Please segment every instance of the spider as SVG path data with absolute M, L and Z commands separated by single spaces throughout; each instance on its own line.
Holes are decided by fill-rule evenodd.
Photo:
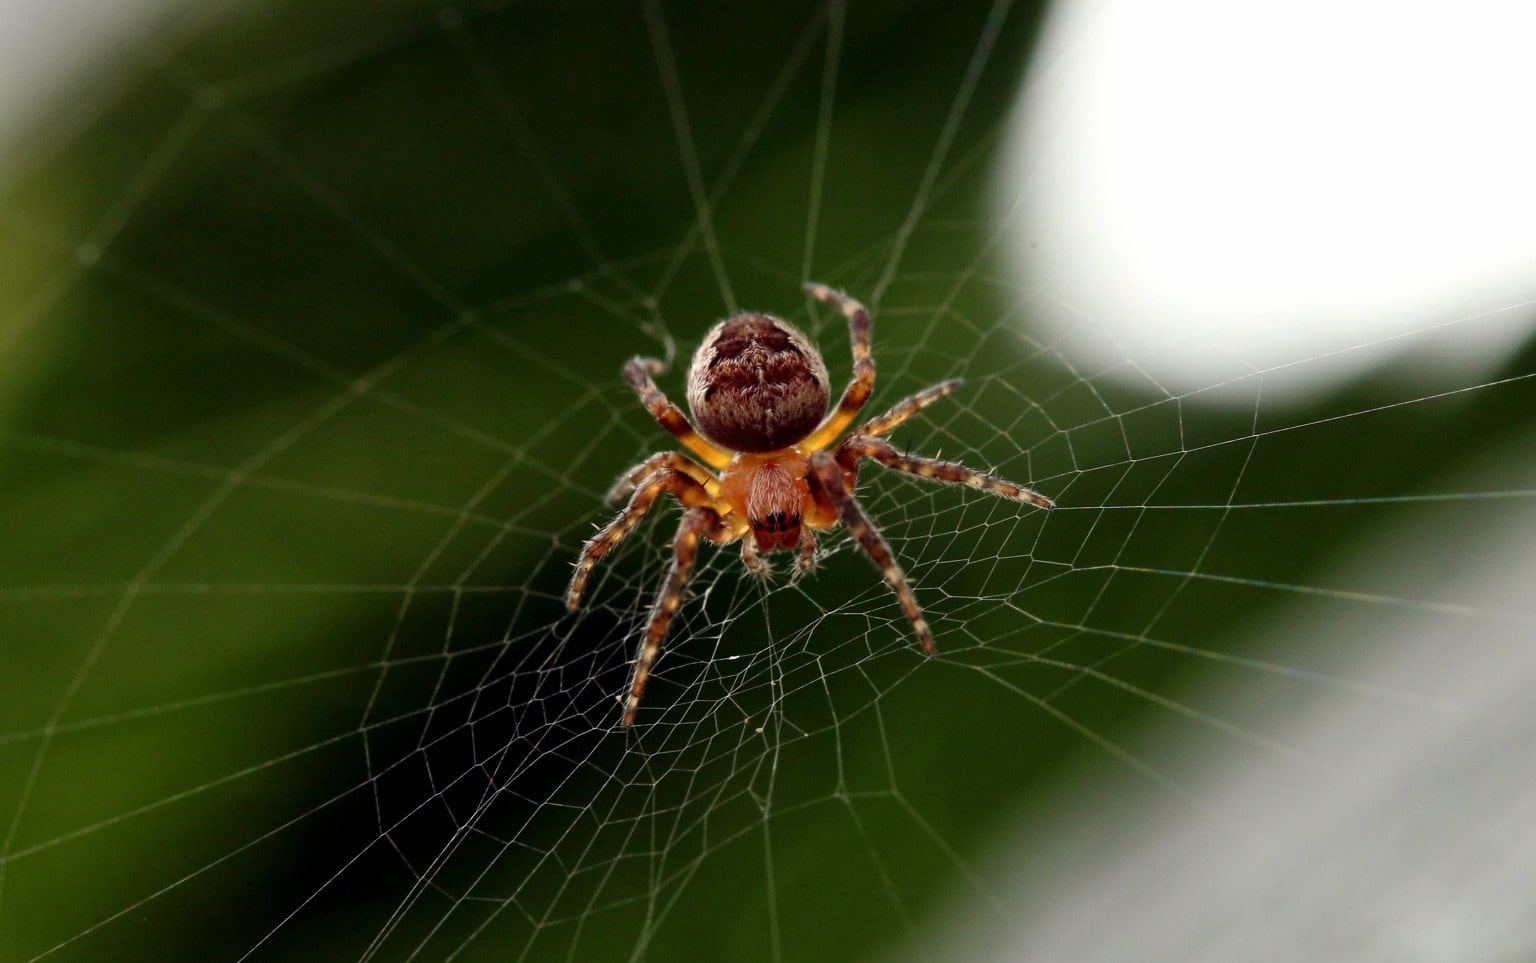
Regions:
M 854 365 L 852 379 L 829 414 L 829 373 L 815 346 L 795 325 L 767 313 L 739 313 L 720 322 L 707 334 L 690 363 L 686 395 L 698 430 L 653 382 L 666 365 L 654 359 L 635 357 L 624 366 L 624 376 L 654 419 L 705 464 L 676 451 L 657 452 L 621 475 L 606 497 L 611 505 L 630 495 L 627 505 L 583 546 L 567 591 L 567 607 L 575 611 L 592 567 L 638 525 L 662 493 L 671 493 L 685 508 L 673 545 L 673 560 L 638 649 L 623 717 L 624 726 L 632 725 L 657 653 L 685 593 L 701 538 L 723 546 L 740 540 L 742 561 L 749 572 L 763 578 L 770 572 L 760 553 L 797 549 L 793 572 L 797 578 L 816 568 L 816 533 L 842 524 L 877 567 L 896 596 L 927 657 L 936 653 L 932 632 L 892 551 L 853 496 L 860 460 L 866 458 L 892 469 L 935 481 L 966 485 L 1047 510 L 1055 506 L 1050 499 L 1026 487 L 951 462 L 904 454 L 881 437 L 962 385 L 959 379 L 942 382 L 913 394 L 835 443 L 871 396 L 875 376 L 869 312 L 860 302 L 823 284 L 806 283 L 806 293 L 837 308 L 848 320 Z

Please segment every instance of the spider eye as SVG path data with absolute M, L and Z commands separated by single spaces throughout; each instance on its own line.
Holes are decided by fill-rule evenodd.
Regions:
M 760 518 L 750 519 L 754 529 L 771 532 L 786 532 L 798 527 L 801 523 L 801 515 L 791 515 L 782 511 L 774 511 Z

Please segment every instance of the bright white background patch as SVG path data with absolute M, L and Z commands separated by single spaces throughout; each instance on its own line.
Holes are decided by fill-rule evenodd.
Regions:
M 5 0 L 0 5 L 0 157 L 12 147 L 11 140 L 26 127 L 40 109 L 74 83 L 94 72 L 147 34 L 162 14 L 178 4 L 173 0 Z
M 1448 343 L 1464 363 L 1484 362 L 1527 333 L 1536 282 L 1536 129 L 1530 121 L 1529 53 L 1536 41 L 1536 6 L 1515 3 L 1419 4 L 1326 0 L 1263 4 L 1197 0 L 1096 0 L 1063 4 L 1054 13 L 1012 127 L 1000 195 L 1014 210 L 1014 253 L 1044 297 L 1030 305 L 1069 339 L 1066 350 L 1096 369 L 1131 360 L 1169 388 L 1201 386 L 1249 367 L 1262 370 L 1489 312 L 1503 312 L 1435 342 L 1434 363 L 1445 364 Z M 1344 378 L 1385 355 L 1376 349 L 1304 366 L 1290 386 Z

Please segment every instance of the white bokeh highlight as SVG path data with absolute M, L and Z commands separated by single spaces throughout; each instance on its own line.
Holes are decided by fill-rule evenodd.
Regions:
M 134 45 L 152 34 L 154 27 L 171 11 L 185 6 L 185 0 L 5 0 L 0 3 L 0 161 L 37 133 L 32 128 L 52 103 L 60 99 L 76 85 L 97 74 Z
M 1536 5 L 1485 1 L 1453 5 L 1319 0 L 1235 4 L 1219 0 L 1076 0 L 1055 8 L 1013 119 L 998 189 L 1001 205 L 1012 211 L 1011 256 L 1031 282 L 1030 318 L 1069 338 L 1087 326 L 1096 330 L 1065 348 L 1091 371 L 1130 362 L 1168 388 L 1190 390 L 1245 369 L 1260 371 L 1334 355 L 1287 382 L 1292 388 L 1347 378 L 1392 352 L 1347 350 L 1393 338 L 1409 351 L 1415 332 L 1503 312 L 1499 324 L 1468 324 L 1466 335 L 1436 345 L 1432 363 L 1486 364 L 1528 333 L 1536 281 L 1536 127 L 1529 119 L 1529 52 L 1536 43 Z

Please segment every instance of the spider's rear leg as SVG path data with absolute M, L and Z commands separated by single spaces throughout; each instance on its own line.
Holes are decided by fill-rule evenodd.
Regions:
M 891 549 L 866 515 L 844 482 L 843 469 L 829 452 L 821 451 L 810 455 L 811 480 L 815 489 L 825 496 L 837 510 L 843 524 L 878 568 L 883 578 L 895 593 L 921 644 L 925 655 L 933 656 L 936 651 L 931 630 Z
M 694 563 L 700 538 L 705 537 L 723 543 L 730 541 L 733 535 L 721 522 L 720 516 L 710 507 L 694 506 L 685 512 L 674 541 L 674 557 L 661 594 L 653 606 L 646 633 L 638 651 L 623 718 L 625 727 L 632 724 L 654 661 L 672 620 L 683 599 Z
M 875 379 L 875 366 L 871 351 L 871 319 L 867 308 L 861 303 L 845 294 L 818 283 L 805 283 L 804 290 L 814 298 L 834 306 L 848 319 L 852 352 L 854 361 L 852 378 L 836 406 L 813 432 L 798 444 L 804 450 L 813 450 L 825 447 L 850 426 L 860 410 L 872 393 Z
M 903 454 L 883 439 L 856 434 L 848 436 L 837 450 L 837 459 L 844 468 L 852 468 L 860 458 L 868 458 L 892 469 L 916 476 L 946 483 L 965 485 L 1044 509 L 1056 507 L 1052 500 L 1025 486 L 952 462 Z
M 705 487 L 713 495 L 718 491 L 718 483 L 709 471 L 678 451 L 661 451 L 653 454 L 619 476 L 605 496 L 605 502 L 615 505 L 637 488 L 639 484 L 660 468 L 669 468 L 686 475 Z
M 623 540 L 636 527 L 663 492 L 671 492 L 686 506 L 707 505 L 713 502 L 707 491 L 689 476 L 669 468 L 658 468 L 636 488 L 627 506 L 585 543 L 577 561 L 566 595 L 567 608 L 573 611 L 578 607 L 580 598 L 591 570 L 596 563 Z
M 663 372 L 666 367 L 660 360 L 637 357 L 624 364 L 623 374 L 653 418 L 686 447 L 697 455 L 707 464 L 716 469 L 724 468 L 731 462 L 732 454 L 707 440 L 696 431 L 681 410 L 667 398 L 654 382 L 652 375 Z

